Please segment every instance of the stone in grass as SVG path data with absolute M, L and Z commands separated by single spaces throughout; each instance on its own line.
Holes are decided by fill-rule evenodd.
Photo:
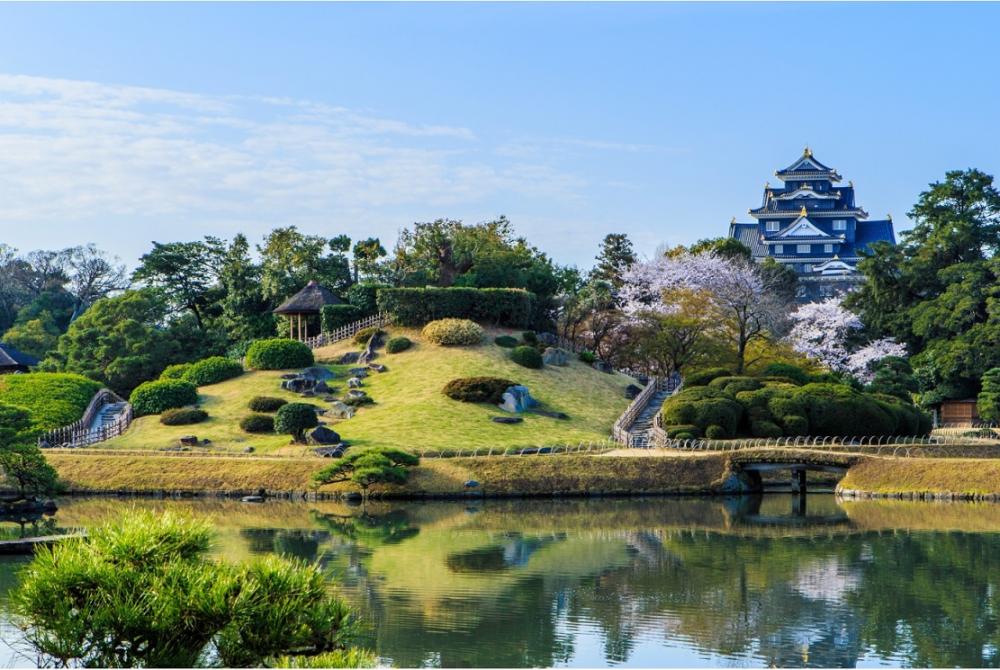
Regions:
M 547 347 L 543 354 L 543 362 L 545 365 L 564 366 L 569 365 L 570 355 L 566 350 L 554 347 Z
M 188 446 L 196 446 L 200 443 L 196 435 L 187 435 L 183 436 L 179 439 L 181 445 Z
M 363 380 L 357 377 L 353 377 L 347 380 L 347 384 L 348 382 L 348 387 L 353 389 L 363 387 Z
M 334 378 L 335 374 L 326 368 L 318 366 L 313 366 L 302 370 L 300 376 L 304 378 L 311 379 L 316 382 L 324 380 L 328 380 Z
M 608 363 L 602 360 L 597 360 L 593 362 L 591 367 L 597 370 L 604 373 L 611 374 L 613 370 L 612 366 Z
M 368 367 L 375 372 L 382 373 L 387 371 L 387 367 L 383 364 L 371 363 Z
M 624 391 L 625 398 L 631 400 L 635 399 L 638 396 L 642 389 L 638 386 L 633 384 L 629 384 Z
M 495 416 L 491 417 L 491 421 L 501 424 L 515 424 L 523 422 L 523 418 L 521 417 Z
M 341 438 L 339 434 L 333 430 L 325 426 L 320 426 L 309 432 L 309 439 L 311 443 L 319 445 L 332 445 L 341 443 Z
M 515 413 L 523 412 L 538 405 L 538 401 L 531 396 L 527 387 L 522 385 L 516 385 L 507 388 L 501 396 L 501 402 L 498 407 L 504 411 Z
M 313 452 L 318 456 L 326 458 L 341 458 L 347 449 L 347 445 L 341 443 L 331 446 L 326 446 L 313 449 Z
M 336 401 L 331 404 L 330 410 L 330 414 L 333 418 L 344 419 L 348 419 L 352 418 L 356 411 L 354 407 L 338 401 Z
M 280 378 L 283 380 L 287 380 L 296 379 L 299 375 L 296 373 L 284 373 L 286 374 L 282 374 Z
M 317 383 L 313 389 L 314 393 L 330 393 L 330 388 L 326 381 L 321 380 Z
M 338 364 L 343 365 L 352 364 L 357 362 L 360 356 L 360 352 L 349 352 L 342 355 L 338 361 Z
M 356 368 L 352 368 L 348 371 L 353 377 L 362 378 L 367 377 L 368 373 L 368 367 L 358 367 Z
M 250 453 L 254 453 L 256 449 L 252 446 L 248 446 L 242 450 L 244 454 L 245 453 L 249 454 Z
M 347 392 L 347 397 L 353 399 L 358 399 L 366 397 L 367 393 L 365 391 L 358 389 L 352 389 Z

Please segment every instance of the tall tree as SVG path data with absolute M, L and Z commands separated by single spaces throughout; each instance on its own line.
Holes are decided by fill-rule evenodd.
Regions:
M 311 280 L 315 280 L 334 292 L 343 292 L 351 285 L 351 274 L 349 260 L 345 254 L 350 247 L 350 239 L 345 236 L 330 238 L 303 234 L 295 226 L 273 229 L 258 248 L 261 258 L 262 267 L 261 284 L 264 297 L 275 304 L 294 294 Z
M 110 256 L 93 245 L 89 244 L 68 249 L 67 265 L 69 270 L 69 291 L 76 300 L 72 319 L 77 318 L 91 305 L 98 300 L 128 288 L 129 282 L 124 265 L 116 258 Z
M 359 282 L 363 277 L 369 280 L 379 280 L 379 261 L 386 256 L 387 252 L 376 236 L 364 240 L 360 240 L 355 243 L 353 249 L 353 255 L 354 283 Z
M 153 242 L 153 249 L 140 258 L 140 264 L 133 274 L 133 279 L 162 292 L 171 308 L 177 312 L 190 311 L 200 328 L 205 329 L 205 311 L 213 301 L 211 293 L 216 288 L 225 248 L 222 241 L 213 237 L 206 237 L 204 241 L 161 243 Z
M 616 289 L 622 287 L 624 274 L 635 264 L 637 260 L 633 245 L 626 235 L 621 233 L 613 233 L 605 236 L 601 244 L 600 252 L 596 258 L 597 263 L 591 273 L 591 278 L 607 281 Z
M 237 234 L 229 245 L 221 264 L 219 277 L 224 293 L 222 304 L 221 325 L 231 341 L 242 341 L 265 337 L 274 334 L 275 328 L 274 318 L 264 297 L 261 285 L 262 268 L 253 262 L 247 238 L 242 234 Z

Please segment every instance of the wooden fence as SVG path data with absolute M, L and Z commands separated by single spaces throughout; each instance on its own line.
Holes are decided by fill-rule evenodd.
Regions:
M 92 398 L 81 419 L 74 423 L 45 433 L 39 437 L 38 443 L 40 447 L 61 447 L 68 448 L 89 446 L 115 437 L 125 432 L 133 419 L 133 410 L 131 405 L 111 390 L 106 388 L 98 391 Z M 94 420 L 105 407 L 112 404 L 123 404 L 124 408 L 113 422 L 94 428 Z
M 652 397 L 661 391 L 673 390 L 678 386 L 679 382 L 676 377 L 651 377 L 646 385 L 614 424 L 612 430 L 612 439 L 617 442 L 626 446 L 636 446 L 638 436 L 631 431 L 632 427 L 643 411 L 647 408 Z
M 352 337 L 361 330 L 371 327 L 383 327 L 390 322 L 390 317 L 388 313 L 379 313 L 340 327 L 328 333 L 324 333 L 311 337 L 306 338 L 302 341 L 312 349 L 314 349 L 338 342 Z

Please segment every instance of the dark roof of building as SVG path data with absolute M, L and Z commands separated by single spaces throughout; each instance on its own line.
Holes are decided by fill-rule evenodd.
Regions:
M 835 180 L 841 179 L 834 169 L 823 164 L 814 157 L 810 149 L 806 147 L 803 152 L 802 156 L 789 166 L 775 173 L 780 176 L 783 175 L 794 176 L 799 173 L 808 174 L 814 174 L 819 173 L 824 174 Z
M 19 367 L 31 367 L 39 364 L 39 360 L 33 356 L 24 353 L 7 344 L 0 343 L 0 368 Z
M 311 280 L 304 288 L 284 302 L 272 312 L 276 314 L 318 314 L 324 305 L 342 304 L 342 302 L 333 292 L 318 284 L 315 280 Z
M 896 243 L 892 221 L 890 220 L 879 220 L 875 221 L 858 221 L 855 236 L 855 249 L 862 250 L 872 243 L 879 241 L 886 241 L 892 244 Z
M 735 238 L 750 249 L 753 257 L 759 257 L 767 255 L 766 245 L 763 244 L 760 233 L 759 225 L 756 223 L 741 223 L 731 222 L 729 236 Z

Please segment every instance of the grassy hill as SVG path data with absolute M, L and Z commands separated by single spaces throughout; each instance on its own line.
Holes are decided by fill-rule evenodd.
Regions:
M 467 347 L 442 347 L 422 341 L 418 331 L 393 327 L 391 335 L 405 335 L 415 342 L 411 349 L 394 355 L 381 352 L 377 361 L 389 367 L 387 373 L 372 373 L 365 381 L 365 389 L 377 404 L 361 407 L 353 418 L 345 420 L 322 419 L 354 446 L 390 445 L 411 448 L 499 447 L 577 443 L 607 439 L 613 423 L 628 404 L 622 392 L 631 379 L 623 375 L 601 373 L 574 359 L 567 367 L 547 366 L 539 371 L 522 367 L 507 359 L 509 351 L 493 344 L 493 336 L 509 331 L 491 330 L 482 345 Z M 212 440 L 212 450 L 241 451 L 251 445 L 257 453 L 299 454 L 307 451 L 303 446 L 290 445 L 288 435 L 247 435 L 238 426 L 239 419 L 248 414 L 247 403 L 254 395 L 269 395 L 326 406 L 321 400 L 302 398 L 279 389 L 281 371 L 250 372 L 231 380 L 199 388 L 200 406 L 210 414 L 207 422 L 185 426 L 163 426 L 156 416 L 140 417 L 125 435 L 105 443 L 100 447 L 156 449 L 175 445 L 181 436 L 191 434 Z M 504 425 L 491 422 L 489 417 L 503 414 L 493 406 L 463 403 L 446 398 L 440 391 L 450 379 L 482 375 L 504 377 L 524 384 L 542 404 L 540 408 L 569 414 L 567 421 L 527 413 L 522 424 Z M 338 376 L 330 383 L 340 396 L 346 390 L 347 366 L 330 365 L 344 353 L 358 348 L 353 343 L 343 342 L 316 351 L 317 360 L 326 363 Z

